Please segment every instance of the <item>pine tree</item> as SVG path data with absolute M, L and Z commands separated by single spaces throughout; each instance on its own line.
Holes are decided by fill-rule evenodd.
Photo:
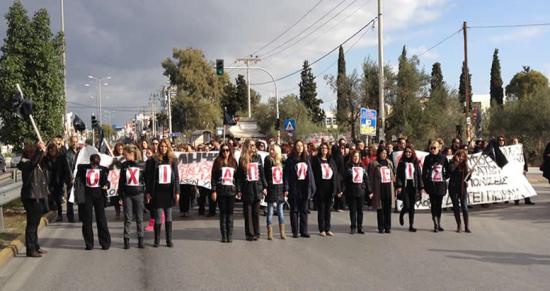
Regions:
M 320 109 L 321 99 L 317 99 L 316 85 L 315 78 L 312 73 L 311 68 L 309 65 L 307 60 L 305 60 L 303 66 L 301 74 L 301 81 L 299 84 L 300 93 L 299 97 L 306 107 L 310 112 L 312 119 L 313 123 L 321 123 L 325 120 L 325 115 L 324 110 Z
M 494 51 L 492 64 L 491 69 L 490 92 L 491 102 L 491 106 L 497 105 L 502 106 L 503 104 L 504 91 L 503 90 L 503 82 L 501 76 L 501 70 L 500 63 L 498 55 L 498 49 L 495 49 Z
M 473 76 L 469 73 L 469 69 L 466 66 L 465 62 L 463 62 L 462 67 L 462 72 L 460 76 L 459 93 L 459 103 L 464 104 L 463 107 L 465 112 L 466 110 L 466 90 L 465 86 L 466 86 L 466 77 L 467 75 L 468 87 L 468 95 L 470 99 L 469 106 L 469 111 L 471 111 L 472 105 L 472 93 L 471 76 Z
M 441 67 L 441 63 L 437 62 L 433 64 L 432 68 L 430 84 L 431 86 L 431 92 L 435 91 L 440 88 L 444 85 L 442 72 Z
M 345 84 L 346 80 L 346 66 L 343 47 L 341 46 L 339 47 L 338 68 L 336 82 L 337 104 L 337 109 L 336 114 L 337 122 L 339 126 L 343 126 L 347 119 L 347 115 L 349 111 L 349 106 L 346 100 L 347 99 L 345 95 L 346 88 Z

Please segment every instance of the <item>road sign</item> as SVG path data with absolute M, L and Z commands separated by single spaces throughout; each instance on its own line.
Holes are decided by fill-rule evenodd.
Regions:
M 376 110 L 372 110 L 365 108 L 361 108 L 360 111 L 360 134 L 363 135 L 372 136 L 376 136 L 377 120 L 377 112 Z
M 284 122 L 284 130 L 287 132 L 294 132 L 296 129 L 296 123 L 295 119 L 285 119 Z

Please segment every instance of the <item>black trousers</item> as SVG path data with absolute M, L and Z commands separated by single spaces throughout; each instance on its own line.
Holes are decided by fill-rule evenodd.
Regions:
M 245 201 L 243 203 L 243 212 L 245 223 L 245 231 L 246 237 L 258 236 L 260 235 L 259 224 L 259 219 L 260 201 L 251 202 Z
M 74 222 L 75 218 L 74 213 L 74 203 L 68 202 L 68 198 L 67 201 L 67 208 L 66 212 L 67 218 L 70 222 Z M 81 215 L 79 211 L 79 218 L 81 221 L 80 215 Z
M 449 193 L 450 199 L 451 197 L 453 211 L 458 225 L 460 222 L 460 212 L 462 211 L 463 216 L 467 222 L 468 218 L 468 205 L 467 201 L 468 195 L 462 195 L 462 197 L 457 193 Z
M 347 197 L 346 199 L 349 207 L 350 227 L 352 229 L 362 229 L 363 219 L 363 205 L 365 200 L 365 196 L 360 196 L 358 197 Z
M 89 248 L 93 248 L 94 244 L 93 225 L 92 226 L 93 216 L 95 214 L 96 223 L 98 231 L 98 237 L 100 245 L 104 248 L 109 248 L 111 244 L 111 237 L 108 228 L 105 212 L 105 198 L 102 193 L 98 192 L 90 195 L 86 194 L 85 203 L 82 208 L 83 212 L 81 217 L 83 222 L 82 231 L 86 247 Z
M 335 197 L 334 200 L 334 210 L 344 210 L 345 208 L 344 201 L 344 197 Z
M 189 212 L 192 194 L 192 191 L 194 191 L 193 186 L 194 185 L 180 184 L 180 192 L 179 208 L 181 213 L 185 213 Z
M 404 191 L 403 200 L 403 207 L 401 210 L 401 214 L 399 215 L 403 216 L 406 213 L 410 214 L 409 215 L 409 226 L 413 226 L 414 222 L 415 208 L 417 189 L 411 186 L 407 186 L 401 191 Z
M 220 228 L 222 237 L 227 237 L 227 236 L 231 237 L 233 232 L 233 214 L 234 210 L 235 196 L 220 196 L 217 198 L 220 214 Z
M 205 214 L 206 200 L 208 199 L 210 204 L 210 202 L 214 203 L 212 202 L 210 193 L 211 193 L 210 189 L 207 189 L 202 187 L 198 187 L 199 191 L 198 203 L 199 209 L 198 211 L 199 215 L 203 215 Z M 209 206 L 209 214 L 210 212 L 210 205 L 212 205 L 211 203 Z M 215 212 L 215 205 L 214 207 L 214 214 Z
M 378 229 L 379 231 L 384 230 L 390 230 L 391 228 L 391 220 L 392 206 L 393 208 L 392 201 L 392 196 L 390 192 L 391 191 L 381 191 L 381 195 L 380 199 L 381 199 L 382 208 L 381 209 L 377 209 L 377 221 Z
M 442 208 L 443 196 L 431 194 L 429 194 L 431 209 L 432 219 L 439 218 L 441 218 L 442 210 Z
M 39 247 L 37 234 L 38 228 L 42 214 L 42 210 L 41 201 L 34 199 L 22 199 L 23 205 L 26 212 L 26 217 L 27 223 L 25 231 L 25 241 L 26 249 L 27 253 L 41 249 Z
M 329 197 L 320 197 L 315 199 L 315 202 L 318 213 L 318 222 L 319 232 L 326 232 L 330 231 L 331 227 L 331 208 L 333 204 L 333 200 L 332 196 L 327 196 Z
M 307 214 L 308 206 L 308 198 L 304 199 L 295 199 L 297 200 L 290 203 L 290 215 L 291 227 L 293 235 L 298 234 L 298 230 L 302 235 L 308 234 L 308 212 Z
M 55 206 L 55 208 L 51 208 L 57 210 L 58 217 L 61 217 L 62 215 L 62 210 L 63 194 L 64 196 L 62 189 L 60 192 L 56 192 L 52 193 L 52 197 L 53 203 Z

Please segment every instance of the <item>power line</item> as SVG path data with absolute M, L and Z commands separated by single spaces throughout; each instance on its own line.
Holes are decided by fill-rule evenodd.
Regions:
M 435 44 L 426 50 L 421 53 L 416 56 L 419 57 L 420 57 L 427 53 L 433 49 L 437 47 L 451 38 L 462 31 L 462 28 L 461 28 L 456 31 L 452 33 Z
M 275 51 L 263 57 L 263 59 L 266 59 L 283 52 L 294 46 L 310 36 L 316 32 L 321 28 L 327 24 L 342 13 L 348 8 L 356 2 L 358 0 L 353 0 L 341 10 L 334 15 L 326 21 L 322 23 L 313 30 L 301 38 L 292 43 L 288 46 L 287 47 L 277 51 Z
M 320 0 L 310 9 L 293 24 L 273 39 L 258 49 L 254 51 L 251 55 L 256 55 L 258 52 L 267 47 L 276 41 L 282 36 L 288 32 L 293 28 L 299 23 L 313 11 L 323 0 Z
M 318 23 L 326 17 L 333 11 L 347 0 L 342 0 L 333 7 L 328 12 L 323 15 L 313 23 L 295 35 L 291 38 L 279 45 L 272 49 L 267 51 L 266 54 L 270 54 L 274 51 L 294 40 L 312 27 Z
M 550 23 L 533 23 L 531 24 L 522 24 L 502 25 L 489 25 L 469 26 L 466 28 L 481 29 L 500 28 L 510 28 L 527 27 L 546 26 L 550 26 Z
M 369 22 L 337 46 L 314 61 L 310 63 L 311 66 L 315 64 L 331 54 L 333 52 L 337 50 L 340 46 L 345 44 L 350 40 L 357 35 L 366 28 L 375 22 L 374 21 L 379 17 L 375 16 L 377 17 L 372 18 Z M 279 81 L 285 79 L 294 75 L 301 72 L 301 69 L 299 69 L 295 71 L 276 79 L 275 80 L 275 81 Z M 267 82 L 263 82 L 252 84 L 250 85 L 260 85 L 272 83 L 272 81 L 265 81 Z

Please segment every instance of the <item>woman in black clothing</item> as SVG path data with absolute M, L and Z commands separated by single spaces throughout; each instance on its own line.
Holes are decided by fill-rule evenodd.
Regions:
M 344 188 L 343 184 L 344 180 L 343 175 L 345 171 L 346 142 L 345 139 L 340 139 L 338 143 L 333 146 L 331 152 L 331 157 L 335 164 L 337 168 L 337 181 L 339 189 L 343 189 Z M 344 197 L 340 196 L 336 196 L 334 200 L 334 211 L 342 212 L 345 207 L 344 204 Z
M 395 198 L 394 187 L 395 176 L 393 163 L 388 159 L 385 147 L 379 147 L 377 151 L 377 159 L 369 163 L 368 173 L 370 185 L 373 193 L 372 200 L 372 204 L 377 210 L 377 221 L 379 233 L 391 233 L 391 212 L 393 204 L 393 199 Z
M 49 143 L 47 147 L 47 152 L 42 162 L 44 171 L 46 170 L 48 181 L 48 187 L 51 198 L 50 208 L 57 211 L 58 215 L 56 221 L 62 221 L 62 204 L 64 192 L 64 183 L 70 186 L 72 178 L 72 173 L 71 173 L 66 159 L 60 155 L 57 145 L 54 143 Z
M 124 144 L 122 143 L 116 143 L 113 149 L 113 153 L 114 159 L 113 167 L 120 169 L 123 162 L 124 162 L 124 158 L 123 154 Z M 113 196 L 110 200 L 115 210 L 115 216 L 117 220 L 120 219 L 121 211 L 121 198 L 117 196 Z
M 25 243 L 27 257 L 40 257 L 48 252 L 41 249 L 38 243 L 38 239 L 37 234 L 38 228 L 42 214 L 42 205 L 48 194 L 48 188 L 46 176 L 40 164 L 46 148 L 42 141 L 37 144 L 25 146 L 21 160 L 17 166 L 22 173 L 22 179 L 21 198 L 26 214 Z
M 284 240 L 286 237 L 285 230 L 284 211 L 285 195 L 283 171 L 283 165 L 281 149 L 278 144 L 271 144 L 269 147 L 269 154 L 264 161 L 264 172 L 267 184 L 267 194 L 265 198 L 267 205 L 267 210 L 266 221 L 268 233 L 268 239 L 273 240 L 272 222 L 274 203 L 276 203 L 279 226 L 280 238 Z
M 232 242 L 233 224 L 233 212 L 235 200 L 235 195 L 238 191 L 239 185 L 236 180 L 237 163 L 233 156 L 233 150 L 227 143 L 222 145 L 218 156 L 214 161 L 211 176 L 211 198 L 213 201 L 217 201 L 220 212 L 220 228 L 222 237 L 221 242 Z
M 260 237 L 259 222 L 259 217 L 260 201 L 263 195 L 267 194 L 267 183 L 264 174 L 264 169 L 262 160 L 256 149 L 254 140 L 248 138 L 243 144 L 237 172 L 237 178 L 240 188 L 238 195 L 243 200 L 243 213 L 245 220 L 245 227 L 246 239 L 249 241 L 256 240 Z
M 354 234 L 356 231 L 361 234 L 364 234 L 363 223 L 363 206 L 366 196 L 371 194 L 367 175 L 367 171 L 361 162 L 361 153 L 359 150 L 355 150 L 350 153 L 350 155 L 344 176 L 345 183 L 344 184 L 344 194 L 346 198 L 346 201 L 349 207 L 350 225 L 350 234 Z
M 413 146 L 409 144 L 405 148 L 401 159 L 398 165 L 396 174 L 397 178 L 397 188 L 396 193 L 402 192 L 403 202 L 403 207 L 399 216 L 399 221 L 400 225 L 404 225 L 404 214 L 409 213 L 409 231 L 416 232 L 416 228 L 414 228 L 415 202 L 420 195 L 420 191 L 424 188 L 422 178 L 421 169 Z
M 314 200 L 318 214 L 318 224 L 320 236 L 334 236 L 330 229 L 331 229 L 331 208 L 337 193 L 341 194 L 338 185 L 338 173 L 337 168 L 329 153 L 329 145 L 325 142 L 322 142 L 318 149 L 318 153 L 312 160 L 312 168 L 315 179 L 317 191 L 314 196 Z
M 447 174 L 449 178 L 449 186 L 448 184 L 449 195 L 452 201 L 454 214 L 457 225 L 457 232 L 461 233 L 461 225 L 460 210 L 462 210 L 464 221 L 465 232 L 470 233 L 469 224 L 468 207 L 467 198 L 468 200 L 467 187 L 467 183 L 465 179 L 468 174 L 467 158 L 467 153 L 463 150 L 458 150 L 453 157 L 451 161 L 447 166 L 448 167 Z
M 445 178 L 446 176 L 446 167 L 447 159 L 445 155 L 441 154 L 440 149 L 441 145 L 437 142 L 432 142 L 429 148 L 430 154 L 425 157 L 422 172 L 422 178 L 425 189 L 430 198 L 432 219 L 434 226 L 434 232 L 445 231 L 441 226 L 442 200 L 445 195 L 447 190 L 447 186 Z
M 305 148 L 304 144 L 301 140 L 297 140 L 294 144 L 293 149 L 285 163 L 284 172 L 285 193 L 288 197 L 290 208 L 290 216 L 292 233 L 294 238 L 298 238 L 298 230 L 301 237 L 309 238 L 310 236 L 308 232 L 307 223 L 308 216 L 307 209 L 309 199 L 315 193 L 316 189 L 315 181 L 309 157 Z
M 158 247 L 160 243 L 160 235 L 162 222 L 161 217 L 164 212 L 165 222 L 166 242 L 168 247 L 173 247 L 172 236 L 172 207 L 176 205 L 179 201 L 179 175 L 177 165 L 177 158 L 173 152 L 169 140 L 163 139 L 159 144 L 157 154 L 149 165 L 152 168 L 145 171 L 152 174 L 151 182 L 147 187 L 148 196 L 147 200 L 151 199 L 153 208 L 155 212 L 154 241 L 154 247 Z

